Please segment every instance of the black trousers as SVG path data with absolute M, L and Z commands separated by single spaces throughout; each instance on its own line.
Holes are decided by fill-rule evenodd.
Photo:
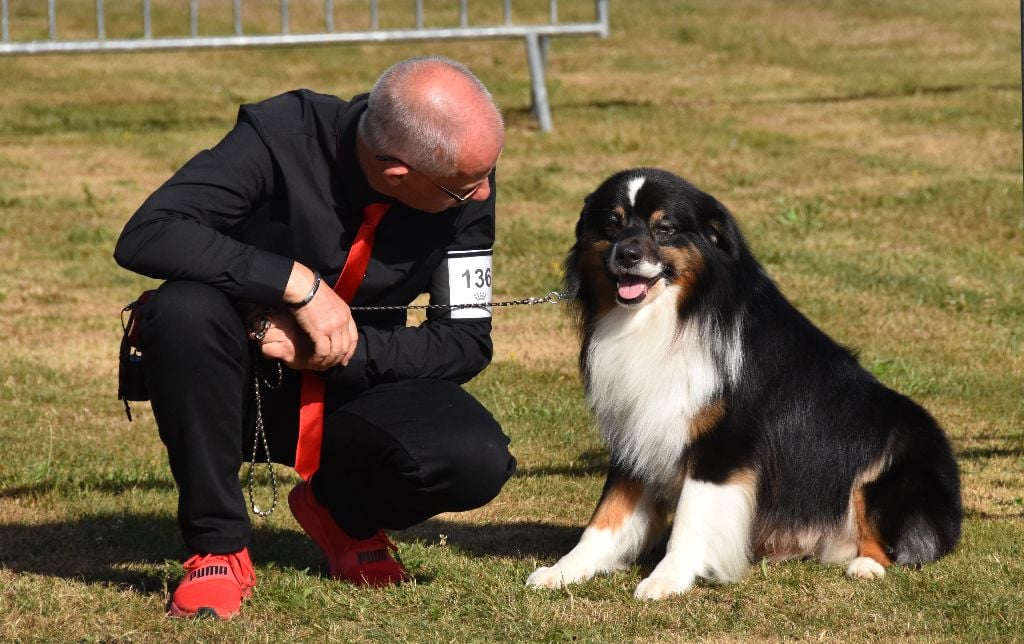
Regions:
M 329 391 L 325 406 L 324 436 L 320 469 L 312 478 L 313 493 L 346 532 L 357 538 L 366 538 L 380 528 L 403 529 L 442 512 L 474 509 L 492 500 L 515 470 L 516 462 L 508 450 L 508 439 L 490 413 L 456 383 L 424 379 L 381 384 L 359 392 Z M 146 305 L 141 323 L 141 345 L 152 408 L 179 492 L 178 519 L 187 547 L 194 553 L 234 553 L 249 543 L 251 528 L 238 470 L 252 454 L 254 423 L 253 371 L 258 365 L 270 381 L 276 380 L 276 367 L 256 356 L 236 307 L 218 289 L 195 282 L 173 281 L 163 284 Z M 276 462 L 292 466 L 297 438 L 299 373 L 286 368 L 280 389 L 261 388 L 262 411 L 271 457 Z

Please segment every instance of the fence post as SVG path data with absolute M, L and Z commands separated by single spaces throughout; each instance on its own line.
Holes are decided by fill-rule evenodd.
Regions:
M 540 39 L 536 33 L 528 33 L 525 38 L 529 71 L 531 78 L 531 90 L 534 115 L 542 132 L 548 132 L 552 131 L 552 120 L 546 87 L 544 64 L 540 43 Z
M 96 22 L 97 40 L 102 41 L 106 39 L 105 28 L 105 21 L 103 0 L 96 0 Z
M 55 40 L 57 36 L 56 23 L 56 8 L 55 4 L 56 0 L 49 0 L 47 9 L 48 17 L 48 34 L 50 41 Z

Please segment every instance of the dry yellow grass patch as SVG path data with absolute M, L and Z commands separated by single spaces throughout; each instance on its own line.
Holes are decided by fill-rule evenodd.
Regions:
M 528 368 L 559 371 L 575 374 L 577 368 L 578 340 L 565 312 L 565 304 L 553 305 L 541 304 L 517 311 L 499 311 L 494 319 L 495 361 L 519 364 Z

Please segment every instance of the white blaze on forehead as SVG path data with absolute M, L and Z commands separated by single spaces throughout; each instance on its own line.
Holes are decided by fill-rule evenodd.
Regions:
M 638 192 L 645 182 L 645 177 L 641 176 L 632 179 L 628 182 L 627 187 L 630 204 L 635 207 L 635 202 Z

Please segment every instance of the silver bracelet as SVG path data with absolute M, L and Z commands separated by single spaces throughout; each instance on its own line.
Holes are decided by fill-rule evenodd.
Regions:
M 298 302 L 289 304 L 290 307 L 296 309 L 301 308 L 310 303 L 315 296 L 318 290 L 322 280 L 321 276 L 318 272 L 314 271 L 314 281 L 310 290 L 302 300 Z

